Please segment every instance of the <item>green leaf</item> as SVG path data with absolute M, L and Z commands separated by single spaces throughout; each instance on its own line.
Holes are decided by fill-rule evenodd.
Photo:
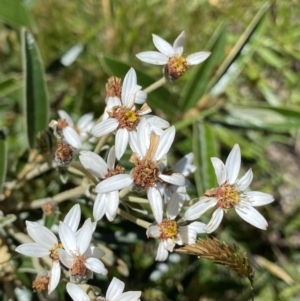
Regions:
M 216 187 L 216 178 L 213 166 L 211 162 L 210 158 L 218 156 L 218 152 L 217 143 L 213 132 L 208 124 L 204 123 L 198 123 L 194 124 L 193 131 L 193 142 L 194 140 L 193 150 L 195 157 L 195 161 L 197 168 L 195 174 L 195 178 L 198 195 L 202 196 L 206 190 L 211 188 Z
M 178 102 L 179 106 L 184 112 L 191 108 L 195 106 L 196 104 L 205 93 L 213 71 L 220 62 L 224 56 L 224 51 L 226 39 L 226 26 L 222 25 L 215 33 L 212 37 L 208 44 L 207 50 L 211 51 L 211 56 L 199 66 L 193 68 L 195 69 L 186 84 L 182 92 L 182 94 Z
M 0 194 L 2 191 L 3 183 L 5 182 L 7 167 L 7 144 L 5 135 L 3 131 L 0 131 Z
M 32 26 L 32 21 L 30 17 L 28 12 L 20 0 L 0 0 L 0 19 L 4 21 L 6 23 L 17 29 L 19 29 L 23 26 L 29 27 Z
M 172 96 L 168 90 L 163 87 L 161 87 L 148 94 L 147 104 L 148 103 L 152 109 L 157 108 L 169 113 L 170 113 L 170 117 L 178 112 L 172 101 Z M 124 78 L 124 77 L 131 67 L 127 64 L 119 61 L 113 58 L 103 55 L 102 54 L 99 58 L 102 66 L 107 73 L 113 76 Z M 155 80 L 141 71 L 135 69 L 137 77 L 138 84 L 145 88 L 153 84 Z
M 43 65 L 37 45 L 31 33 L 30 33 L 24 29 L 22 31 L 22 44 L 24 89 L 24 101 L 25 115 L 27 134 L 30 148 L 34 148 L 35 144 L 35 140 L 38 132 L 47 129 L 48 121 L 49 106 L 48 95 L 44 77 L 44 72 Z

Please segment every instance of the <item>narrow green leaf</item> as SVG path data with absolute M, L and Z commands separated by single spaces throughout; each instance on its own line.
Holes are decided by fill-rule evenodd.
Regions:
M 44 75 L 43 63 L 42 62 L 39 51 L 33 36 L 29 32 L 22 28 L 22 43 L 23 67 L 24 89 L 24 102 L 26 126 L 28 139 L 30 148 L 34 148 L 35 144 L 35 140 L 38 132 L 46 129 L 48 122 L 49 105 L 48 96 Z
M 5 182 L 7 166 L 7 144 L 5 135 L 3 131 L 1 129 L 0 134 L 0 194 L 2 191 L 3 183 Z
M 21 84 L 19 80 L 17 80 L 14 78 L 8 78 L 1 82 L 0 83 L 0 96 L 2 97 L 20 88 Z
M 17 29 L 19 29 L 23 26 L 29 27 L 32 26 L 32 22 L 28 12 L 20 0 L 0 0 L 0 19 L 4 21 L 6 23 Z
M 283 67 L 285 64 L 284 60 L 276 54 L 273 50 L 262 47 L 258 47 L 256 51 L 257 51 L 258 55 L 268 64 L 273 67 L 279 69 L 283 68 Z
M 205 93 L 213 71 L 216 67 L 221 61 L 224 56 L 224 51 L 226 39 L 226 26 L 222 25 L 215 33 L 212 37 L 208 44 L 207 50 L 211 51 L 211 56 L 199 66 L 193 68 L 195 69 L 186 84 L 182 92 L 182 94 L 178 102 L 179 106 L 184 112 L 193 107 L 194 107 L 199 100 Z
M 172 96 L 168 90 L 163 87 L 161 87 L 148 94 L 148 98 L 147 103 L 153 108 L 157 108 L 169 113 L 170 113 L 170 117 L 171 116 L 177 113 L 177 109 L 172 100 Z M 103 55 L 102 54 L 99 58 L 102 66 L 107 73 L 113 76 L 124 78 L 124 77 L 131 67 L 127 64 L 119 61 L 113 58 Z M 155 82 L 155 80 L 141 71 L 135 69 L 137 76 L 138 84 L 145 88 L 149 86 Z
M 195 178 L 198 195 L 201 196 L 205 193 L 206 190 L 211 188 L 216 187 L 216 178 L 213 166 L 211 162 L 210 158 L 218 156 L 218 149 L 216 140 L 213 132 L 208 124 L 204 123 L 195 123 L 193 129 L 193 142 L 194 140 L 193 150 L 195 157 L 195 161 L 197 168 L 195 174 Z

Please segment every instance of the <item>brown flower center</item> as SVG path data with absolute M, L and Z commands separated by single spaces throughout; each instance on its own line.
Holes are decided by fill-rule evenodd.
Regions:
M 59 145 L 56 150 L 55 155 L 55 160 L 59 167 L 60 166 L 67 166 L 73 161 L 75 157 L 75 152 L 71 145 L 61 143 L 63 144 L 59 144 Z
M 72 267 L 70 269 L 70 278 L 72 282 L 76 283 L 80 283 L 85 282 L 92 277 L 92 271 L 88 270 L 86 266 L 85 265 L 86 257 L 82 255 L 79 256 L 75 255 L 74 254 L 74 259 Z
M 107 97 L 118 97 L 120 100 L 121 98 L 121 93 L 122 89 L 121 82 L 121 78 L 118 78 L 113 76 L 109 78 L 107 83 L 106 86 Z
M 56 243 L 54 247 L 50 252 L 50 257 L 51 257 L 53 261 L 59 261 L 58 249 L 63 249 L 63 247 L 62 243 Z
M 134 130 L 140 121 L 140 118 L 136 111 L 134 111 L 128 108 L 121 106 L 116 106 L 114 107 L 113 107 L 111 112 L 108 113 L 110 117 L 117 119 L 119 122 L 119 128 L 124 128 L 130 131 Z
M 176 55 L 174 56 L 169 58 L 168 64 L 165 67 L 165 72 L 167 76 L 171 79 L 176 79 L 180 77 L 185 73 L 188 68 L 188 64 L 186 60 L 183 56 Z
M 178 234 L 178 226 L 177 222 L 169 219 L 164 219 L 160 224 L 159 226 L 161 231 L 160 238 L 165 240 L 166 239 L 170 238 L 172 239 L 176 239 Z
M 48 285 L 50 280 L 49 276 L 45 275 L 40 275 L 33 281 L 32 286 L 33 291 L 37 292 L 39 293 L 47 290 L 48 289 Z
M 116 169 L 110 170 L 108 170 L 108 172 L 105 178 L 108 178 L 114 176 L 114 175 L 123 174 L 125 169 L 123 166 L 119 165 L 118 165 L 114 168 Z
M 219 187 L 208 190 L 205 192 L 205 196 L 211 197 L 215 197 L 217 200 L 217 206 L 220 207 L 225 210 L 228 209 L 232 208 L 239 202 L 240 196 L 238 191 L 235 186 L 225 183 Z
M 67 123 L 66 119 L 59 119 L 57 123 L 57 130 L 60 131 L 61 131 L 68 126 L 68 121 Z

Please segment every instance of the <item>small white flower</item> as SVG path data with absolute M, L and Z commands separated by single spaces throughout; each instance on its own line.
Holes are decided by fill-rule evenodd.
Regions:
M 160 216 L 156 215 L 156 220 L 157 224 L 150 226 L 147 230 L 147 236 L 150 237 L 158 238 L 161 240 L 157 252 L 156 260 L 161 261 L 166 260 L 168 256 L 168 252 L 172 252 L 176 244 L 180 245 L 187 244 L 194 244 L 198 233 L 205 233 L 204 229 L 206 225 L 203 223 L 198 222 L 194 222 L 188 225 L 184 225 L 185 223 L 183 219 L 177 221 L 175 220 L 184 202 L 185 195 L 177 192 L 173 193 L 169 202 L 168 203 L 166 211 L 167 218 L 163 219 L 163 211 L 159 212 Z
M 94 115 L 93 113 L 89 113 L 85 114 L 79 118 L 76 124 L 75 125 L 70 115 L 66 112 L 62 110 L 59 110 L 58 113 L 60 117 L 60 119 L 65 119 L 70 127 L 72 127 L 79 135 L 82 142 L 88 138 L 90 130 L 94 125 L 93 119 Z
M 173 126 L 164 131 L 161 131 L 161 135 L 157 135 L 151 132 L 151 128 L 146 120 L 142 120 L 137 131 L 132 134 L 130 141 L 130 145 L 134 153 L 130 160 L 135 166 L 129 175 L 117 175 L 107 179 L 98 184 L 95 190 L 99 193 L 107 193 L 115 190 L 119 190 L 132 185 L 133 184 L 138 189 L 146 189 L 148 198 L 154 216 L 159 216 L 163 209 L 163 205 L 162 196 L 157 185 L 159 182 L 165 182 L 179 186 L 183 186 L 185 182 L 185 179 L 183 175 L 176 173 L 169 175 L 161 174 L 159 167 L 161 160 L 163 160 L 168 152 L 171 146 L 175 136 L 175 129 Z
M 123 174 L 124 168 L 119 165 L 115 166 L 115 147 L 113 146 L 110 150 L 106 162 L 98 155 L 93 152 L 89 151 L 81 151 L 79 158 L 81 163 L 85 168 L 99 179 L 105 179 L 118 174 Z M 118 190 L 103 194 L 99 193 L 96 198 L 93 209 L 93 214 L 95 221 L 99 221 L 105 213 L 108 220 L 111 221 L 115 218 L 119 204 L 119 197 Z
M 105 298 L 99 297 L 96 299 L 100 301 L 102 300 L 105 301 L 140 301 L 141 291 L 130 291 L 123 293 L 125 285 L 124 282 L 123 282 L 118 279 L 114 277 L 113 278 L 107 290 L 107 292 Z M 71 283 L 68 283 L 66 287 L 69 294 L 74 301 L 89 301 L 91 300 L 89 296 L 87 295 L 85 291 L 75 284 Z
M 170 80 L 178 78 L 183 75 L 189 66 L 199 64 L 208 58 L 210 54 L 210 52 L 205 51 L 192 54 L 186 57 L 183 56 L 185 34 L 184 30 L 177 38 L 174 43 L 173 46 L 163 39 L 158 36 L 154 34 L 152 34 L 154 46 L 160 51 L 150 51 L 138 53 L 136 56 L 142 61 L 148 63 L 156 65 L 165 65 L 164 70 L 165 74 Z
M 107 100 L 107 104 L 102 121 L 94 126 L 91 130 L 92 135 L 96 137 L 100 137 L 116 131 L 116 156 L 119 161 L 126 149 L 131 131 L 135 130 L 140 120 L 140 117 L 152 111 L 146 103 L 147 94 L 141 90 L 141 86 L 137 85 L 137 80 L 136 73 L 132 67 L 125 76 L 122 88 L 121 99 L 117 97 L 109 97 Z M 135 104 L 144 104 L 140 110 L 136 110 Z
M 81 228 L 75 234 L 73 231 L 66 223 L 60 222 L 59 229 L 59 236 L 64 248 L 59 250 L 58 251 L 60 261 L 67 267 L 70 269 L 70 277 L 73 282 L 80 283 L 85 281 L 93 275 L 90 271 L 107 275 L 107 270 L 104 265 L 98 258 L 105 254 L 98 249 L 90 248 L 90 243 L 95 226 L 90 219 L 87 219 Z M 95 254 L 97 250 L 98 254 Z
M 57 238 L 53 232 L 47 228 L 35 222 L 26 221 L 27 229 L 29 236 L 36 242 L 32 243 L 26 243 L 19 246 L 14 250 L 26 256 L 37 257 L 50 256 L 53 261 L 53 265 L 50 274 L 50 281 L 48 287 L 48 295 L 56 288 L 60 279 L 61 272 L 58 253 L 59 249 L 63 248 L 63 244 L 59 243 Z M 64 221 L 70 228 L 74 232 L 77 230 L 80 219 L 80 206 L 76 203 L 71 209 L 65 217 Z
M 245 191 L 252 181 L 253 177 L 251 168 L 241 179 L 237 180 L 238 175 L 240 170 L 241 158 L 240 148 L 238 144 L 235 144 L 227 159 L 225 165 L 219 158 L 211 158 L 212 163 L 215 171 L 219 187 L 207 190 L 204 198 L 190 207 L 185 214 L 185 219 L 188 220 L 197 218 L 209 209 L 213 207 L 218 207 L 213 214 L 211 219 L 205 228 L 206 232 L 210 233 L 216 230 L 221 223 L 224 213 L 229 209 L 234 208 L 237 214 L 247 222 L 260 229 L 265 230 L 268 224 L 264 217 L 253 207 L 265 205 L 275 201 L 272 195 L 266 193 L 255 191 Z

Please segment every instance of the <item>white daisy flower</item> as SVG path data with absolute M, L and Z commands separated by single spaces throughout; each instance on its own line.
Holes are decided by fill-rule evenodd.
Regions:
M 164 131 L 159 135 L 154 134 L 146 120 L 142 120 L 137 131 L 132 134 L 130 141 L 130 145 L 134 153 L 130 160 L 135 166 L 129 175 L 117 175 L 104 180 L 96 186 L 95 190 L 99 193 L 107 193 L 111 191 L 123 189 L 132 185 L 139 190 L 144 188 L 147 192 L 147 196 L 154 215 L 158 218 L 163 210 L 163 205 L 162 196 L 157 185 L 159 183 L 165 182 L 179 186 L 183 186 L 185 182 L 185 178 L 182 174 L 174 173 L 170 175 L 161 174 L 159 167 L 161 160 L 163 160 L 168 152 L 171 146 L 175 136 L 175 129 L 173 126 Z
M 50 256 L 53 261 L 53 265 L 50 274 L 50 279 L 48 287 L 48 295 L 55 289 L 59 282 L 61 273 L 60 265 L 59 261 L 58 250 L 63 248 L 63 245 L 59 242 L 57 238 L 53 232 L 47 228 L 35 222 L 26 221 L 27 229 L 29 235 L 34 241 L 34 243 L 26 243 L 19 246 L 14 250 L 26 256 L 35 257 L 39 257 Z M 77 230 L 80 220 L 80 206 L 76 203 L 71 209 L 65 217 L 64 221 L 73 232 Z
M 97 300 L 101 301 L 140 301 L 141 291 L 130 291 L 123 293 L 124 288 L 125 286 L 124 282 L 123 282 L 118 279 L 114 277 L 113 278 L 107 290 L 107 292 L 105 298 L 99 297 L 97 297 Z M 71 283 L 68 283 L 66 287 L 69 294 L 74 301 L 88 301 L 92 300 L 90 298 L 84 290 L 75 284 Z
M 80 138 L 82 142 L 86 140 L 89 136 L 89 133 L 91 129 L 94 125 L 94 123 L 93 119 L 94 115 L 93 113 L 89 113 L 85 114 L 79 118 L 76 124 L 73 121 L 73 120 L 70 115 L 66 112 L 62 110 L 57 111 L 61 120 L 65 119 L 68 124 L 71 127 L 78 133 Z
M 156 260 L 163 261 L 167 259 L 168 253 L 173 251 L 175 244 L 181 245 L 186 244 L 194 244 L 198 233 L 205 233 L 204 229 L 206 225 L 200 222 L 194 222 L 188 225 L 185 225 L 185 221 L 182 219 L 178 221 L 175 220 L 177 216 L 180 211 L 185 199 L 185 195 L 177 192 L 173 193 L 169 202 L 168 203 L 166 211 L 167 218 L 163 219 L 163 214 L 162 210 L 159 214 L 161 216 L 156 215 L 156 220 L 157 224 L 150 226 L 147 230 L 147 237 L 160 238 L 160 243 L 157 251 Z
M 136 55 L 141 61 L 152 64 L 157 65 L 164 65 L 164 74 L 169 80 L 173 80 L 178 78 L 183 75 L 190 66 L 199 64 L 205 60 L 209 57 L 211 53 L 206 51 L 198 52 L 185 57 L 183 55 L 185 35 L 184 30 L 177 38 L 174 43 L 173 46 L 163 39 L 158 36 L 154 34 L 152 34 L 154 46 L 160 51 L 148 51 L 139 53 Z
M 255 191 L 245 191 L 252 181 L 253 177 L 251 168 L 243 177 L 238 180 L 237 178 L 240 170 L 241 158 L 240 148 L 238 144 L 235 144 L 227 159 L 225 165 L 219 158 L 211 158 L 212 163 L 215 171 L 219 187 L 207 190 L 204 198 L 190 207 L 185 214 L 186 220 L 197 218 L 209 209 L 213 207 L 217 207 L 205 229 L 209 233 L 215 231 L 221 223 L 224 213 L 229 209 L 234 208 L 237 214 L 247 222 L 260 229 L 265 230 L 268 224 L 264 217 L 253 207 L 265 205 L 275 201 L 272 195 L 266 193 Z
M 92 272 L 100 273 L 105 275 L 107 274 L 107 270 L 104 265 L 99 259 L 99 257 L 103 256 L 104 252 L 96 248 L 91 248 L 90 244 L 93 232 L 94 232 L 95 226 L 90 219 L 87 219 L 81 228 L 76 233 L 66 224 L 60 221 L 59 230 L 59 236 L 64 248 L 58 250 L 59 259 L 64 265 L 70 269 L 70 278 L 72 282 L 80 283 L 86 281 L 92 277 Z
M 119 165 L 115 166 L 115 147 L 113 146 L 110 150 L 106 162 L 98 155 L 93 152 L 89 151 L 81 151 L 79 158 L 81 163 L 90 173 L 94 175 L 99 179 L 105 179 L 115 175 L 124 173 L 124 168 Z M 93 214 L 95 221 L 99 221 L 105 213 L 108 220 L 111 221 L 115 218 L 119 204 L 119 197 L 118 190 L 103 194 L 98 193 L 93 208 Z

